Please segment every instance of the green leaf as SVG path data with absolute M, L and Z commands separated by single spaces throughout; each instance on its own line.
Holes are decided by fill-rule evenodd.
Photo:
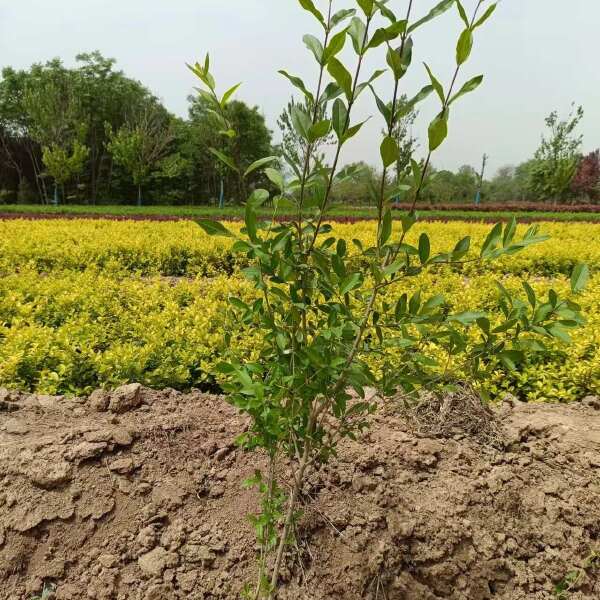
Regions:
M 408 298 L 407 293 L 404 293 L 397 302 L 395 309 L 395 317 L 396 321 L 399 321 L 403 315 L 407 314 Z
M 309 142 L 314 142 L 317 140 L 327 136 L 331 129 L 331 121 L 326 119 L 316 123 L 311 126 L 309 130 L 309 134 L 308 138 Z
M 309 12 L 325 27 L 326 23 L 324 18 L 321 12 L 317 9 L 312 0 L 299 0 L 300 5 L 307 11 Z
M 333 128 L 337 135 L 338 139 L 342 139 L 346 130 L 348 122 L 348 112 L 345 103 L 339 98 L 334 101 L 332 112 L 332 122 Z
M 352 273 L 343 279 L 340 284 L 340 294 L 344 295 L 357 288 L 362 284 L 362 275 L 359 273 Z
M 426 264 L 430 256 L 430 240 L 426 233 L 422 233 L 419 239 L 419 247 L 418 245 L 419 253 L 419 257 L 422 265 Z
M 220 151 L 214 148 L 209 148 L 209 151 L 214 155 L 222 162 L 235 172 L 239 172 L 239 171 L 234 162 L 232 158 L 226 155 Z
M 369 85 L 387 71 L 384 70 L 376 70 L 369 79 L 365 82 L 360 83 L 357 87 L 355 93 L 355 99 L 367 88 L 371 86 Z
M 372 0 L 357 0 L 357 2 L 360 7 L 363 11 L 365 15 L 365 16 L 369 17 L 373 14 L 374 6 L 374 1 Z
M 423 305 L 421 309 L 421 314 L 427 314 L 432 312 L 436 308 L 445 304 L 445 298 L 441 295 L 436 295 L 429 298 Z
M 334 28 L 340 23 L 345 20 L 349 17 L 354 16 L 356 13 L 355 9 L 341 9 L 332 16 L 331 21 L 331 27 Z
M 481 18 L 476 21 L 473 26 L 473 30 L 477 29 L 479 27 L 485 23 L 492 15 L 496 9 L 497 7 L 497 3 L 495 3 L 490 6 L 487 9 Z
M 297 133 L 303 138 L 307 140 L 309 139 L 309 133 L 312 123 L 310 116 L 298 105 L 293 105 L 291 112 L 292 123 Z
M 408 28 L 408 34 L 430 21 L 439 16 L 451 8 L 455 1 L 456 0 L 443 0 L 438 4 L 424 17 L 416 22 Z
M 497 247 L 500 241 L 502 234 L 502 223 L 497 223 L 492 229 L 486 238 L 482 246 L 480 254 L 481 257 L 484 258 Z
M 516 370 L 516 365 L 524 360 L 524 355 L 522 351 L 512 350 L 504 350 L 498 354 L 501 361 L 508 369 L 512 371 Z
M 304 35 L 303 40 L 308 49 L 312 52 L 316 60 L 319 64 L 323 64 L 324 53 L 324 49 L 322 43 L 314 36 L 310 34 Z
M 404 19 L 403 21 L 397 21 L 386 27 L 377 29 L 375 33 L 372 37 L 368 45 L 368 48 L 375 48 L 384 43 L 389 42 L 395 39 L 400 35 L 406 32 L 407 23 Z
M 240 310 L 244 310 L 245 311 L 250 310 L 250 307 L 244 302 L 234 296 L 230 296 L 227 299 L 231 305 L 232 306 Z
M 352 41 L 354 49 L 357 55 L 362 55 L 366 49 L 366 26 L 360 18 L 354 17 L 351 21 L 348 31 Z
M 401 218 L 402 228 L 404 234 L 408 233 L 412 227 L 413 227 L 417 220 L 417 216 L 415 211 L 411 211 L 406 215 Z
M 264 166 L 278 160 L 278 156 L 270 156 L 258 160 L 252 163 L 246 170 L 243 177 L 246 177 L 254 171 Z
M 406 266 L 406 260 L 400 259 L 385 267 L 384 267 L 382 271 L 384 275 L 389 276 L 394 274 Z
M 384 118 L 386 124 L 389 127 L 392 116 L 392 111 L 391 104 L 386 104 L 377 94 L 371 85 L 370 88 L 375 98 L 376 104 L 380 113 Z
M 213 235 L 229 237 L 235 237 L 233 233 L 223 226 L 220 222 L 206 219 L 201 220 L 197 221 L 198 225 L 209 235 L 213 236 Z
M 239 83 L 234 86 L 225 92 L 225 93 L 222 98 L 220 103 L 222 108 L 224 108 L 229 100 L 241 85 L 241 83 Z
M 323 64 L 328 63 L 330 59 L 334 57 L 342 51 L 344 47 L 347 34 L 347 30 L 345 29 L 332 37 L 328 45 L 324 51 L 323 56 Z
M 474 311 L 466 311 L 464 312 L 449 316 L 448 320 L 452 322 L 457 322 L 461 324 L 466 326 L 470 325 L 474 323 L 479 319 L 487 317 L 486 313 Z
M 526 293 L 529 303 L 533 309 L 535 309 L 537 303 L 536 296 L 535 292 L 531 286 L 527 281 L 522 281 L 522 285 Z
M 327 68 L 330 74 L 343 91 L 349 101 L 352 97 L 352 77 L 348 71 L 344 66 L 337 58 L 333 57 L 328 61 Z
M 384 214 L 382 220 L 380 232 L 379 241 L 380 246 L 383 246 L 389 239 L 391 235 L 392 231 L 392 214 L 389 208 Z
M 398 80 L 402 78 L 406 73 L 412 61 L 412 49 L 413 43 L 411 38 L 405 41 L 404 48 L 400 47 L 394 50 L 391 46 L 388 46 L 388 50 L 386 56 L 386 61 L 392 70 L 395 79 Z
M 456 0 L 457 7 L 459 14 L 465 25 L 468 29 L 470 26 L 470 22 L 466 12 L 460 0 Z
M 429 140 L 429 150 L 432 151 L 436 150 L 443 142 L 446 138 L 448 134 L 448 118 L 449 114 L 448 109 L 444 109 L 441 113 L 439 113 L 431 123 L 428 130 Z
M 396 119 L 401 118 L 413 110 L 416 105 L 427 98 L 431 93 L 434 89 L 432 85 L 429 85 L 424 87 L 413 97 L 405 103 L 400 103 L 396 113 Z
M 260 188 L 254 190 L 248 199 L 246 204 L 250 204 L 253 208 L 258 208 L 268 200 L 270 195 L 268 191 Z
M 548 333 L 553 337 L 562 341 L 568 344 L 572 342 L 572 338 L 559 324 L 553 323 L 544 327 Z
M 516 232 L 517 225 L 516 218 L 513 216 L 511 220 L 507 225 L 504 232 L 503 239 L 503 247 L 505 248 L 509 246 L 513 240 Z
M 461 34 L 457 43 L 456 52 L 456 61 L 459 66 L 465 63 L 468 59 L 471 53 L 473 45 L 473 34 L 471 29 L 467 28 Z
M 398 161 L 400 154 L 399 150 L 398 145 L 395 139 L 387 135 L 383 140 L 380 148 L 380 152 L 384 167 L 386 168 Z
M 297 89 L 301 90 L 310 103 L 314 103 L 314 97 L 312 93 L 308 91 L 302 79 L 296 76 L 290 74 L 284 70 L 279 70 L 278 72 L 289 80 Z
M 578 264 L 574 269 L 572 273 L 571 280 L 571 289 L 573 293 L 577 293 L 583 290 L 586 286 L 589 279 L 589 268 L 587 264 Z
M 483 75 L 479 75 L 471 79 L 465 83 L 459 92 L 458 92 L 450 99 L 449 104 L 450 105 L 464 95 L 474 91 L 480 86 L 483 81 Z
M 415 182 L 420 182 L 422 178 L 423 174 L 422 169 L 420 164 L 412 158 L 411 157 L 410 163 L 411 161 L 411 169 L 413 176 Z
M 471 242 L 471 238 L 467 236 L 459 241 L 456 245 L 452 253 L 455 260 L 458 260 L 466 255 L 469 251 Z
M 343 140 L 344 142 L 353 137 L 359 132 L 362 127 L 368 120 L 368 119 L 364 121 L 352 126 L 350 126 L 344 135 L 344 139 Z
M 282 193 L 285 189 L 285 181 L 283 175 L 278 170 L 270 168 L 265 169 L 265 174 L 273 184 L 274 183 L 279 189 Z
M 434 75 L 427 63 L 424 63 L 426 69 L 430 79 L 433 87 L 437 94 L 443 105 L 445 102 L 445 95 L 444 90 L 442 85 L 439 81 Z
M 419 289 L 414 293 L 409 302 L 409 313 L 413 315 L 417 314 L 421 305 L 421 290 Z

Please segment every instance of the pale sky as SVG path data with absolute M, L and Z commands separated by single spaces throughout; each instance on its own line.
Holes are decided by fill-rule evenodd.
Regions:
M 306 83 L 314 87 L 314 64 L 301 39 L 305 32 L 320 33 L 312 18 L 299 7 L 296 0 L 53 0 L 0 0 L 0 66 L 28 67 L 32 63 L 60 56 L 69 66 L 78 52 L 100 50 L 105 56 L 114 57 L 127 75 L 142 81 L 175 113 L 184 116 L 187 110 L 186 98 L 196 83 L 184 65 L 211 53 L 216 77 L 222 91 L 238 81 L 244 81 L 238 97 L 260 107 L 277 138 L 276 119 L 292 90 L 277 72 L 281 67 L 306 78 Z M 433 160 L 436 167 L 455 169 L 463 164 L 479 165 L 483 152 L 489 153 L 491 170 L 529 158 L 538 146 L 545 116 L 555 108 L 566 115 L 572 101 L 584 105 L 584 151 L 590 151 L 600 146 L 600 1 L 588 0 L 503 0 L 493 18 L 477 32 L 472 59 L 465 66 L 463 78 L 483 73 L 487 76 L 482 87 L 457 105 L 451 118 L 449 138 Z M 422 28 L 416 37 L 412 74 L 405 79 L 405 90 L 410 96 L 428 81 L 421 62 L 426 60 L 446 85 L 453 69 L 455 41 L 460 29 L 459 15 L 453 9 L 435 22 Z M 378 137 L 382 121 L 367 95 L 357 109 L 356 119 L 374 115 L 359 137 L 344 150 L 343 162 L 362 160 L 378 165 Z M 416 132 L 424 148 L 427 121 L 437 112 L 434 98 L 423 104 Z M 416 0 L 416 14 L 423 14 L 434 4 L 434 0 Z M 389 6 L 399 14 L 405 11 L 406 0 L 390 0 Z M 381 79 L 378 88 L 383 96 L 390 88 L 389 79 Z M 337 7 L 353 6 L 352 0 L 336 0 Z M 470 11 L 475 0 L 462 0 Z M 366 65 L 372 70 L 382 56 Z M 352 61 L 352 52 L 343 55 Z

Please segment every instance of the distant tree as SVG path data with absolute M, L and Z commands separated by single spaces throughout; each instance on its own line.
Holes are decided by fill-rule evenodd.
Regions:
M 600 150 L 596 150 L 583 158 L 580 162 L 576 173 L 572 181 L 571 186 L 573 193 L 582 197 L 595 201 L 600 199 Z
M 210 152 L 208 148 L 214 148 L 231 157 L 244 170 L 255 161 L 267 155 L 273 155 L 272 140 L 272 132 L 268 129 L 264 117 L 257 107 L 250 107 L 242 101 L 235 100 L 228 103 L 226 108 L 227 118 L 237 132 L 232 138 L 224 134 L 218 120 L 203 96 L 190 98 L 189 118 L 191 135 L 186 144 L 186 154 L 197 157 L 199 170 L 197 176 L 201 178 L 202 184 L 211 189 L 216 196 L 222 180 L 227 196 L 240 203 L 245 196 L 245 185 L 254 186 L 260 182 L 265 185 L 264 175 L 257 171 L 244 180 L 227 168 Z
M 55 144 L 43 147 L 43 161 L 48 174 L 53 178 L 57 186 L 61 188 L 63 201 L 66 199 L 65 188 L 66 183 L 82 172 L 89 154 L 89 149 L 76 139 L 69 149 Z
M 472 166 L 464 165 L 455 173 L 449 170 L 443 170 L 437 171 L 432 168 L 430 177 L 427 181 L 421 196 L 423 200 L 429 201 L 430 204 L 441 203 L 462 202 L 460 203 L 472 202 L 474 196 L 477 188 L 478 174 Z
M 370 205 L 374 202 L 373 198 L 377 193 L 379 184 L 381 180 L 381 175 L 373 166 L 361 161 L 353 163 L 347 165 L 334 185 L 332 196 L 335 203 L 358 206 L 363 205 Z
M 105 57 L 98 51 L 76 55 L 77 67 L 73 72 L 76 92 L 86 119 L 86 133 L 85 142 L 90 150 L 87 165 L 87 175 L 86 182 L 89 201 L 94 204 L 99 196 L 111 197 L 111 185 L 115 182 L 111 177 L 112 167 L 111 155 L 108 150 L 107 123 L 114 132 L 121 128 L 128 120 L 132 114 L 139 114 L 146 110 L 151 110 L 160 104 L 157 98 L 139 82 L 125 76 L 123 72 L 115 69 L 116 60 Z
M 171 144 L 174 138 L 173 132 L 167 115 L 156 109 L 145 109 L 115 132 L 108 127 L 108 135 L 109 139 L 108 148 L 116 162 L 124 168 L 130 174 L 137 189 L 137 204 L 142 205 L 142 189 L 169 153 Z
M 305 103 L 299 103 L 292 97 L 285 108 L 280 115 L 277 121 L 282 137 L 281 150 L 283 156 L 290 167 L 295 171 L 303 172 L 308 146 L 307 140 L 301 135 L 298 132 L 294 126 L 294 111 L 298 107 L 308 114 L 311 108 Z M 335 136 L 332 131 L 328 136 L 321 138 L 310 144 L 310 167 L 323 162 L 325 157 L 323 151 L 326 146 L 330 145 L 334 142 Z M 329 118 L 322 110 L 317 115 L 316 120 L 321 121 Z M 319 104 L 317 111 L 321 106 Z
M 566 120 L 560 120 L 558 113 L 554 111 L 546 118 L 545 122 L 550 131 L 548 137 L 542 137 L 541 147 L 536 151 L 529 175 L 529 188 L 535 198 L 541 200 L 557 200 L 564 201 L 570 193 L 572 180 L 576 172 L 580 157 L 580 149 L 582 142 L 582 135 L 576 135 L 575 131 L 584 115 L 583 107 L 573 108 Z
M 123 125 L 130 115 L 160 104 L 144 86 L 114 69 L 115 61 L 104 57 L 98 52 L 77 55 L 77 67 L 67 69 L 58 58 L 42 64 L 34 64 L 27 70 L 3 69 L 0 84 L 0 184 L 13 187 L 13 196 L 22 190 L 37 189 L 39 200 L 47 202 L 46 180 L 49 170 L 43 162 L 43 147 L 50 148 L 49 157 L 58 147 L 66 155 L 72 153 L 75 141 L 89 148 L 89 152 L 77 177 L 78 188 L 87 201 L 95 202 L 97 198 L 117 198 L 129 189 L 117 169 L 113 169 L 113 160 L 107 148 L 106 122 L 115 132 Z
M 64 184 L 75 175 L 82 171 L 88 150 L 84 143 L 87 125 L 75 84 L 73 72 L 65 68 L 59 60 L 48 62 L 45 66 L 35 65 L 25 88 L 23 98 L 23 108 L 28 117 L 29 127 L 29 134 L 39 145 L 42 151 L 42 159 L 47 172 L 54 180 L 54 201 L 58 201 L 58 187 L 62 188 L 64 194 Z

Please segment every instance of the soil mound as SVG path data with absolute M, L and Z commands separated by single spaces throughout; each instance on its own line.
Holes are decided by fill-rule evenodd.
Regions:
M 297 534 L 298 545 L 287 555 L 282 598 L 312 600 L 552 599 L 558 583 L 579 568 L 576 585 L 563 598 L 600 599 L 599 561 L 589 560 L 600 544 L 600 403 L 589 402 L 585 406 L 505 405 L 497 415 L 503 432 L 488 444 L 473 432 L 443 431 L 444 435 L 419 431 L 398 413 L 382 410 L 373 419 L 371 430 L 358 442 L 345 441 L 336 460 L 311 476 L 304 491 L 304 513 Z M 0 600 L 31 600 L 48 590 L 47 599 L 149 600 L 237 598 L 244 583 L 252 579 L 255 569 L 253 532 L 244 515 L 255 508 L 255 495 L 240 485 L 261 463 L 260 458 L 240 451 L 233 442 L 246 423 L 221 397 L 144 389 L 135 384 L 77 400 L 0 391 Z

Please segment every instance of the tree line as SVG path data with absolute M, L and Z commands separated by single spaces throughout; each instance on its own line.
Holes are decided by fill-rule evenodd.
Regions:
M 207 99 L 201 95 L 190 96 L 187 119 L 173 116 L 149 89 L 116 68 L 116 61 L 95 52 L 77 55 L 75 68 L 67 68 L 58 58 L 25 70 L 3 69 L 0 84 L 0 203 L 111 203 L 196 204 L 239 202 L 247 190 L 240 189 L 241 181 L 218 156 L 232 156 L 244 169 L 262 156 L 275 155 L 289 165 L 305 154 L 304 142 L 293 122 L 295 107 L 303 107 L 292 97 L 277 121 L 282 141 L 275 147 L 272 133 L 259 109 L 236 99 L 227 104 L 228 120 L 234 123 L 237 136 L 224 135 Z M 584 156 L 581 152 L 582 136 L 577 133 L 584 109 L 575 107 L 564 120 L 554 111 L 545 120 L 547 130 L 533 158 L 517 166 L 503 166 L 488 180 L 480 170 L 466 164 L 455 172 L 431 166 L 419 196 L 426 203 L 473 202 L 478 197 L 487 202 L 529 201 L 600 202 L 600 150 Z M 380 175 L 375 168 L 363 162 L 347 165 L 348 178 L 340 180 L 333 191 L 333 201 L 351 205 L 368 205 L 374 200 Z M 396 164 L 387 178 L 390 188 L 411 183 L 410 158 L 420 146 L 411 129 L 418 114 L 403 96 L 398 102 L 406 107 L 392 134 L 399 148 Z M 311 166 L 322 164 L 333 137 L 332 133 L 311 146 Z M 258 170 L 243 185 L 252 187 L 273 185 Z
M 516 166 L 503 166 L 490 178 L 482 178 L 482 169 L 463 164 L 457 171 L 439 170 L 430 165 L 430 173 L 421 192 L 421 199 L 428 204 L 474 203 L 479 189 L 481 201 L 499 203 L 518 201 L 525 202 L 600 203 L 600 149 L 586 154 L 581 153 L 582 136 L 576 131 L 584 114 L 582 107 L 574 108 L 567 117 L 561 119 L 557 112 L 552 112 L 545 120 L 546 129 L 542 136 L 540 145 L 532 158 Z M 337 192 L 350 203 L 361 204 L 369 195 L 369 190 L 379 178 L 377 170 L 365 163 L 355 163 L 352 167 L 360 171 L 360 175 L 354 183 Z M 410 154 L 419 141 L 412 137 L 410 128 L 405 122 L 399 136 L 404 145 L 400 145 L 400 157 Z M 414 115 L 408 117 L 409 126 L 414 120 Z M 406 175 L 410 184 L 410 174 Z
M 77 55 L 75 68 L 68 68 L 58 59 L 34 65 L 28 70 L 3 69 L 0 84 L 0 202 L 37 203 L 117 203 L 132 201 L 171 204 L 188 204 L 222 196 L 227 199 L 238 198 L 237 181 L 208 149 L 227 145 L 227 151 L 234 154 L 242 165 L 249 165 L 257 158 L 272 152 L 272 136 L 259 109 L 234 100 L 228 106 L 229 117 L 242 134 L 225 142 L 215 128 L 210 110 L 201 96 L 189 97 L 189 116 L 185 119 L 174 117 L 145 86 L 116 69 L 115 60 L 104 57 L 98 52 Z

